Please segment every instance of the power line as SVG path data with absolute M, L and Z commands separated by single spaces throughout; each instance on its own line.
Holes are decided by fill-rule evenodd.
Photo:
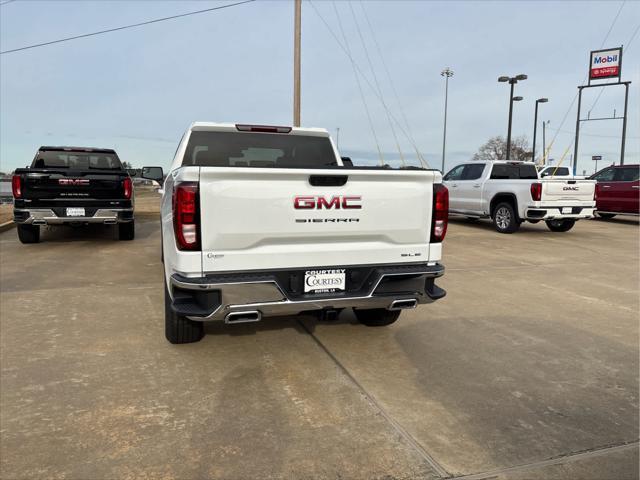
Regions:
M 604 138 L 613 138 L 618 139 L 620 135 L 611 135 L 597 134 L 593 134 L 581 133 L 580 136 Z M 561 133 L 571 135 L 575 135 L 575 132 L 570 131 L 566 130 L 557 129 L 549 127 L 545 127 L 549 130 L 553 130 L 559 133 Z M 634 136 L 627 136 L 627 139 L 640 139 L 640 137 Z
M 626 44 L 626 51 L 628 54 L 629 48 L 630 46 L 639 30 L 640 30 L 640 25 L 639 23 L 629 40 Z M 591 112 L 598 102 L 603 93 L 606 87 L 602 87 L 599 92 L 591 107 L 590 106 L 589 112 Z
M 360 0 L 360 5 L 362 10 L 372 38 L 385 71 L 393 92 L 402 118 L 411 138 L 414 138 L 413 134 L 405 113 L 394 83 L 388 67 L 386 63 L 379 44 L 374 30 L 370 21 L 364 5 L 364 1 Z
M 600 48 L 602 48 L 608 39 L 626 2 L 626 0 L 623 0 L 606 34 L 601 44 Z M 567 110 L 564 115 L 560 124 L 559 129 L 561 129 L 564 124 L 576 101 L 578 97 L 578 92 L 576 92 Z M 559 132 L 557 131 L 549 145 L 549 149 L 556 139 Z M 583 79 L 582 84 L 587 80 L 589 74 L 587 73 Z M 577 162 L 577 159 L 573 160 Z
M 384 99 L 383 91 L 380 87 L 373 63 L 371 59 L 354 10 L 351 2 L 348 2 L 355 25 L 363 47 L 363 49 L 371 71 L 375 85 L 381 98 Z M 382 100 L 385 110 L 388 122 L 399 153 L 401 162 L 403 166 L 406 166 L 404 156 L 399 143 L 393 123 L 389 115 L 389 110 L 386 106 L 386 103 Z
M 108 33 L 142 26 L 194 15 L 200 14 L 223 9 L 255 1 L 256 0 L 245 0 L 234 3 L 185 13 L 146 21 L 89 33 L 55 40 L 27 46 L 9 50 L 1 51 L 0 55 L 36 48 L 49 45 Z M 8 4 L 8 0 L 4 2 Z
M 349 58 L 353 66 L 360 74 L 374 94 L 383 104 L 386 109 L 386 104 L 382 100 L 372 83 L 352 57 L 328 23 L 316 7 L 313 0 L 308 0 L 308 2 L 312 7 L 338 45 Z M 430 167 L 427 161 L 421 154 L 415 142 L 408 134 L 401 124 L 390 111 L 389 114 L 390 116 L 398 128 L 416 151 L 421 165 L 427 165 L 427 168 L 431 168 Z
M 6 0 L 2 2 L 1 1 L 0 6 L 2 6 L 9 3 L 16 1 L 17 0 Z
M 345 43 L 346 50 L 345 50 L 351 62 L 356 81 L 359 91 L 366 113 L 371 130 L 375 141 L 379 156 L 379 161 L 380 165 L 384 165 L 383 155 L 378 140 L 371 116 L 366 100 L 361 84 L 355 62 L 352 56 L 351 51 L 340 17 L 335 1 L 331 2 L 337 18 L 339 27 Z

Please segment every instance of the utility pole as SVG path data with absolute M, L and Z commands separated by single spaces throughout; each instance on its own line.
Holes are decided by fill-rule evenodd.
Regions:
M 548 125 L 549 121 L 543 121 L 543 148 L 542 165 L 546 165 L 546 126 Z
M 448 95 L 448 82 L 449 78 L 453 76 L 454 72 L 448 67 L 447 67 L 441 72 L 441 76 L 445 77 L 445 98 L 444 121 L 443 139 L 442 158 L 442 166 L 441 170 L 444 175 L 445 172 L 445 159 L 446 137 L 447 117 Z
M 294 0 L 294 8 L 295 12 L 294 17 L 294 78 L 293 123 L 294 127 L 300 127 L 300 82 L 301 43 L 301 0 Z

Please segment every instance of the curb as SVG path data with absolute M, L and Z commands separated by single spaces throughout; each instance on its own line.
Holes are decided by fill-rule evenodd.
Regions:
M 12 228 L 15 227 L 15 223 L 13 221 L 10 221 L 0 224 L 0 232 L 3 232 Z

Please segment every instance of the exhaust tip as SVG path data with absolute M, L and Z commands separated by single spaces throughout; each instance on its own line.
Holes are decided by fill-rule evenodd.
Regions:
M 392 310 L 413 309 L 417 307 L 418 303 L 417 299 L 404 299 L 402 300 L 396 300 L 392 302 L 388 309 Z
M 261 320 L 261 313 L 258 311 L 244 311 L 242 312 L 233 312 L 228 314 L 225 318 L 225 323 L 227 324 L 246 323 L 257 322 Z

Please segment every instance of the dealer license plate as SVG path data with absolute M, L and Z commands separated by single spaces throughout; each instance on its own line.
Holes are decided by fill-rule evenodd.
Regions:
M 70 208 L 66 208 L 66 215 L 70 217 L 80 217 L 85 216 L 85 210 L 84 208 L 74 207 L 68 207 Z
M 572 208 L 570 207 L 563 207 L 562 209 L 562 213 L 565 214 L 571 214 L 572 212 Z
M 324 269 L 322 270 L 310 270 L 305 272 L 304 285 L 304 293 L 328 293 L 345 290 L 345 277 L 346 279 L 345 269 Z

